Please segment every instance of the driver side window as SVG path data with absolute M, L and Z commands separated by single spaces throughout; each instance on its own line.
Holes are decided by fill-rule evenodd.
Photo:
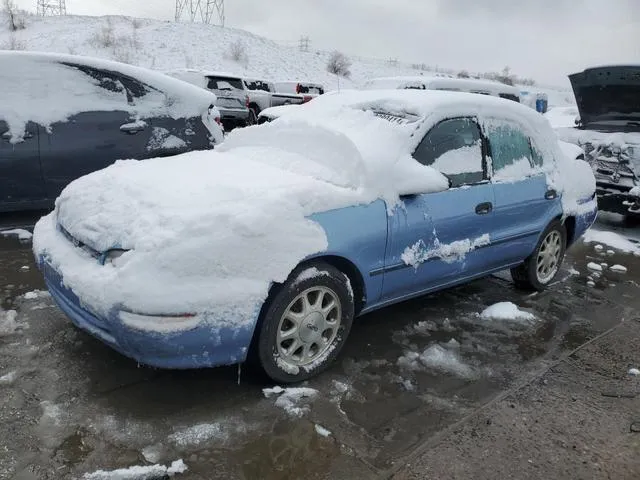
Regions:
M 412 156 L 421 164 L 435 168 L 450 179 L 453 187 L 458 187 L 478 183 L 485 179 L 483 164 L 482 137 L 478 124 L 472 118 L 459 118 L 442 121 L 428 132 Z

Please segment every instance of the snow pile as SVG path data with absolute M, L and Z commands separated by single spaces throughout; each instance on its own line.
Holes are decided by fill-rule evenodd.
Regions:
M 480 314 L 480 318 L 487 320 L 495 320 L 518 321 L 522 320 L 527 321 L 535 320 L 536 316 L 531 313 L 520 310 L 518 306 L 510 302 L 500 302 L 486 308 Z
M 610 270 L 617 273 L 627 273 L 628 270 L 626 266 L 616 264 L 611 267 Z
M 12 371 L 2 376 L 0 376 L 0 386 L 5 385 L 11 385 L 18 377 L 18 372 L 16 371 Z
M 38 290 L 34 290 L 26 293 L 21 297 L 25 299 L 26 300 L 33 300 L 41 298 L 46 298 L 50 297 L 50 293 L 47 291 Z
M 590 262 L 587 264 L 587 268 L 592 271 L 597 272 L 602 272 L 603 270 L 603 266 L 594 262 Z
M 592 243 L 603 244 L 616 250 L 626 253 L 636 253 L 640 252 L 640 248 L 639 245 L 612 231 L 603 231 L 590 228 L 583 237 L 584 243 L 588 244 Z M 598 249 L 596 244 L 595 250 L 599 252 L 602 248 Z
M 316 433 L 319 435 L 323 437 L 328 437 L 332 434 L 331 431 L 328 430 L 320 425 L 316 424 L 314 425 Z
M 0 308 L 0 336 L 8 335 L 14 333 L 19 327 L 18 323 L 16 322 L 17 314 L 16 310 L 11 310 L 5 311 Z
M 397 365 L 402 368 L 415 371 L 422 370 L 426 367 L 446 373 L 452 374 L 464 378 L 472 378 L 476 375 L 474 369 L 462 362 L 457 351 L 451 350 L 438 345 L 432 345 L 426 349 L 421 353 L 411 351 L 407 352 L 397 360 Z
M 19 240 L 28 240 L 32 238 L 32 233 L 26 230 L 22 229 L 9 229 L 7 230 L 0 230 L 0 235 L 5 236 L 17 236 Z
M 543 114 L 553 128 L 572 127 L 576 127 L 575 121 L 579 116 L 579 112 L 577 106 L 568 106 L 564 107 L 557 107 L 550 109 L 547 113 Z
M 181 448 L 197 446 L 214 439 L 221 440 L 228 440 L 228 433 L 220 423 L 214 423 L 212 424 L 200 424 L 180 430 L 170 435 L 168 439 L 170 442 Z
M 4 92 L 3 101 L 3 116 L 9 127 L 12 143 L 21 141 L 24 135 L 27 122 L 32 121 L 49 129 L 54 123 L 65 121 L 74 115 L 88 109 L 103 111 L 127 111 L 133 120 L 149 117 L 166 116 L 176 119 L 180 118 L 201 117 L 207 114 L 209 106 L 215 103 L 216 96 L 212 93 L 153 71 L 110 61 L 67 55 L 0 51 L 0 61 L 3 67 L 0 73 L 0 84 Z M 151 88 L 133 103 L 127 102 L 127 91 L 122 83 L 106 79 L 99 80 L 66 63 L 73 63 L 92 68 L 116 72 L 136 79 Z M 220 129 L 205 121 L 212 133 Z M 109 83 L 108 87 L 101 86 L 105 81 Z
M 263 389 L 263 393 L 266 398 L 270 398 L 276 395 L 278 396 L 275 402 L 276 406 L 283 409 L 291 416 L 296 417 L 300 417 L 309 412 L 310 408 L 308 402 L 313 401 L 317 396 L 319 392 L 312 388 L 298 387 L 300 388 L 290 388 L 275 387 Z M 303 405 L 298 404 L 303 403 Z
M 422 239 L 415 244 L 406 248 L 401 257 L 404 263 L 417 269 L 423 263 L 434 258 L 438 258 L 448 263 L 463 261 L 466 255 L 476 249 L 487 245 L 491 242 L 488 233 L 472 240 L 468 239 L 453 242 L 449 244 L 441 244 L 437 238 L 436 239 L 433 248 L 428 248 Z
M 83 476 L 83 480 L 162 480 L 167 477 L 172 477 L 178 474 L 186 472 L 188 468 L 181 459 L 175 461 L 168 467 L 162 465 L 140 466 L 135 466 L 124 469 L 120 469 L 111 471 L 106 471 L 100 470 L 92 473 L 88 473 Z
M 628 370 L 628 374 L 634 376 L 640 376 L 640 369 L 634 368 L 632 368 Z

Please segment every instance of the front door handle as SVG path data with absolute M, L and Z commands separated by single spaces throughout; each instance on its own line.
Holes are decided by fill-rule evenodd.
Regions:
M 553 189 L 549 189 L 545 194 L 545 199 L 550 200 L 557 198 L 557 192 Z
M 476 214 L 481 215 L 489 214 L 492 210 L 493 206 L 491 202 L 485 202 L 477 205 L 475 209 Z

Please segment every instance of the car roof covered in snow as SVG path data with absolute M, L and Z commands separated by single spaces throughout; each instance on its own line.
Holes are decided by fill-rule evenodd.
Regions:
M 196 88 L 190 84 L 156 71 L 114 61 L 84 56 L 41 52 L 5 51 L 0 51 L 0 60 L 4 66 L 10 61 L 22 60 L 43 63 L 57 63 L 61 64 L 70 63 L 114 72 L 134 78 L 154 88 L 164 92 L 184 95 L 188 100 L 189 96 L 200 105 L 208 100 L 215 99 L 215 94 Z
M 519 95 L 519 91 L 517 88 L 498 82 L 486 80 L 446 77 L 428 76 L 398 76 L 396 77 L 384 77 L 373 79 L 365 84 L 365 88 L 370 89 L 386 88 L 399 89 L 414 88 L 436 90 L 455 89 L 463 91 L 486 91 L 497 96 L 500 93 L 506 93 Z

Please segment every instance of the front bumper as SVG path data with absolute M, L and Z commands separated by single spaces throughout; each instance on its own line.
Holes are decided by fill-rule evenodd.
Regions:
M 187 331 L 164 333 L 136 330 L 125 325 L 119 318 L 119 310 L 114 309 L 106 317 L 95 314 L 83 305 L 75 294 L 65 286 L 61 275 L 43 258 L 39 258 L 39 265 L 43 273 L 48 290 L 59 307 L 77 327 L 92 335 L 123 355 L 133 359 L 139 363 L 155 367 L 171 369 L 186 369 L 229 365 L 244 362 L 252 339 L 254 325 L 236 328 L 214 326 L 205 320 L 199 325 Z

